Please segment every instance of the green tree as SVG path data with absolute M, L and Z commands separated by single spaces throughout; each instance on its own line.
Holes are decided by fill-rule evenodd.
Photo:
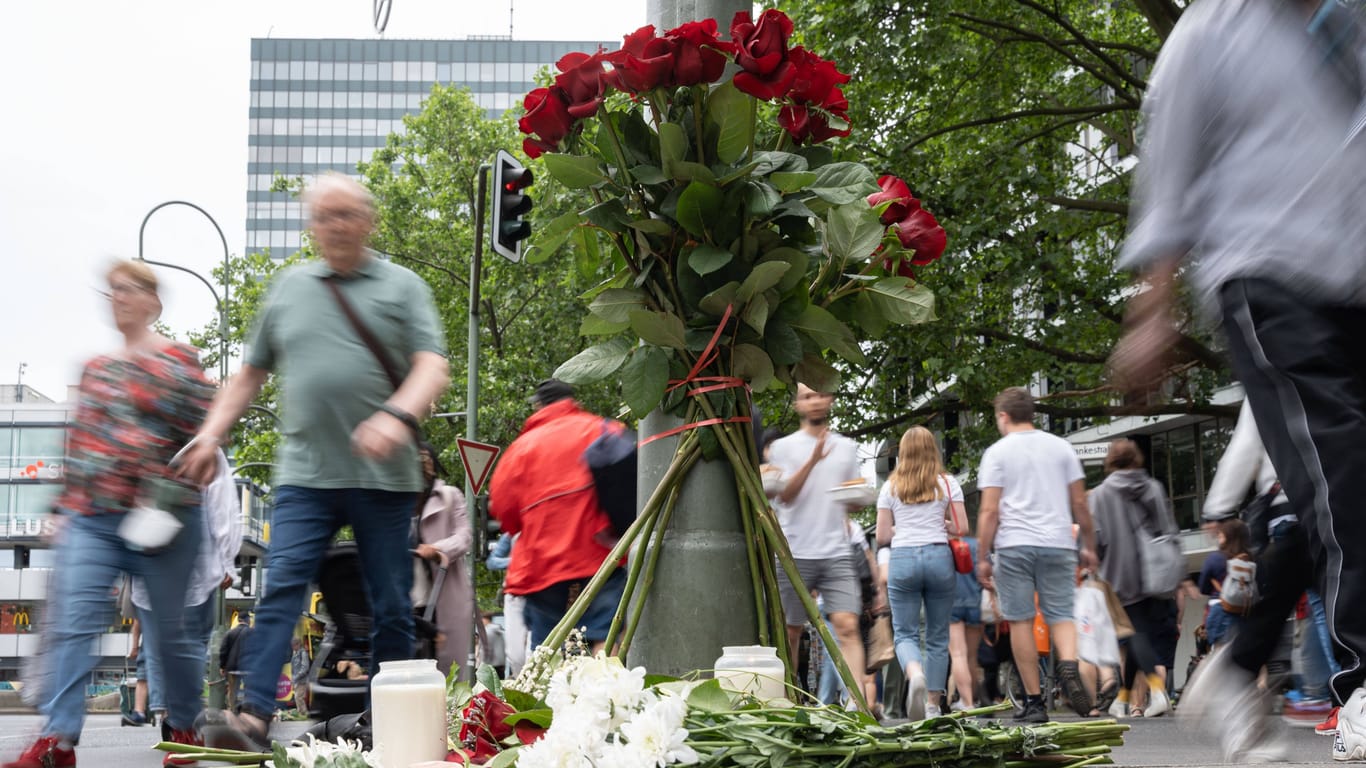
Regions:
M 1157 51 L 1185 4 L 1165 0 L 1099 3 L 1094 0 L 800 0 L 785 4 L 801 36 L 854 76 L 846 88 L 854 133 L 849 151 L 882 158 L 888 172 L 900 172 L 948 230 L 950 246 L 945 259 L 919 275 L 939 298 L 939 322 L 902 329 L 874 347 L 871 382 L 852 391 L 845 410 L 860 435 L 893 437 L 908 425 L 954 410 L 987 414 L 993 394 L 1006 386 L 1042 381 L 1048 392 L 1038 404 L 1054 429 L 1122 414 L 1229 413 L 1207 400 L 1214 387 L 1227 378 L 1226 364 L 1203 331 L 1188 320 L 1177 363 L 1162 397 L 1122 403 L 1104 381 L 1104 362 L 1120 332 L 1128 278 L 1115 272 L 1114 260 L 1126 229 L 1140 105 Z M 967 467 L 978 449 L 995 436 L 990 418 L 963 423 Z

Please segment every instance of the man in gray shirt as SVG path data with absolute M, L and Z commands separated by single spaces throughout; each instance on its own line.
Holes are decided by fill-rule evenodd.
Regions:
M 412 574 L 408 552 L 411 523 L 422 484 L 413 431 L 449 382 L 440 322 L 428 287 L 415 273 L 377 257 L 365 245 L 374 223 L 373 201 L 365 188 L 347 177 L 332 173 L 319 179 L 306 194 L 311 230 L 323 259 L 292 267 L 276 277 L 255 323 L 242 369 L 220 393 L 185 458 L 184 473 L 197 478 L 206 473 L 215 450 L 275 369 L 281 374 L 282 445 L 278 451 L 268 568 L 270 575 L 243 658 L 246 681 L 244 701 L 222 746 L 263 746 L 275 708 L 276 680 L 290 653 L 290 640 L 308 587 L 333 536 L 345 524 L 354 530 L 373 616 L 371 644 L 372 675 L 382 661 L 411 658 L 414 650 L 414 627 L 409 596 Z M 349 321 L 333 285 L 376 340 L 403 382 L 395 390 L 378 358 Z
M 1366 325 L 1366 148 L 1362 58 L 1365 39 L 1357 12 L 1333 0 L 1204 0 L 1186 9 L 1159 56 L 1145 106 L 1147 120 L 1130 236 L 1119 266 L 1141 272 L 1146 288 L 1129 303 L 1126 334 L 1111 359 L 1118 382 L 1132 389 L 1144 389 L 1160 377 L 1174 340 L 1173 283 L 1187 254 L 1195 256 L 1185 270 L 1205 311 L 1222 317 L 1231 355 L 1281 482 L 1300 516 L 1301 531 L 1267 555 L 1271 586 L 1230 648 L 1211 657 L 1181 699 L 1182 716 L 1206 716 L 1231 762 L 1257 762 L 1287 757 L 1267 723 L 1268 701 L 1256 688 L 1255 675 L 1274 649 L 1279 624 L 1306 587 L 1321 587 L 1342 670 L 1331 682 L 1339 711 L 1334 759 L 1366 760 L 1366 695 L 1361 657 L 1366 653 L 1366 561 L 1359 546 L 1366 528 L 1359 478 L 1366 474 L 1366 360 L 1358 336 Z M 1314 568 L 1285 567 L 1311 556 Z

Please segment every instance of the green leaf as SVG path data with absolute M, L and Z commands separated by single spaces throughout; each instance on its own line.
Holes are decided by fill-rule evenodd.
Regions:
M 644 308 L 646 301 L 646 296 L 642 291 L 631 289 L 607 289 L 598 294 L 589 305 L 590 312 L 610 322 L 617 323 L 625 323 L 629 321 L 629 314 L 631 310 Z
M 640 165 L 630 169 L 630 175 L 638 182 L 644 184 L 657 184 L 665 182 L 668 178 L 659 167 L 644 165 Z
M 503 690 L 501 682 L 496 670 L 490 665 L 486 664 L 481 664 L 476 671 L 476 681 L 481 684 L 492 693 L 499 698 L 503 698 Z
M 279 742 L 274 742 L 272 752 L 272 760 L 273 768 L 301 768 L 301 764 L 299 761 L 289 757 L 283 744 Z
M 681 319 L 673 313 L 642 310 L 634 310 L 629 312 L 630 327 L 641 339 L 650 344 L 682 350 L 686 348 L 685 330 Z
M 753 159 L 757 164 L 753 172 L 759 176 L 766 176 L 778 171 L 799 172 L 807 170 L 809 161 L 799 155 L 785 152 L 770 151 L 768 152 L 756 152 Z
M 660 235 L 666 235 L 672 232 L 674 228 L 666 221 L 659 219 L 642 219 L 630 222 L 628 226 L 639 231 L 649 234 Z
M 750 106 L 753 98 L 742 93 L 735 88 L 732 82 L 728 81 L 712 90 L 708 98 L 706 107 L 708 115 L 718 126 L 717 155 L 722 162 L 730 164 L 739 160 L 749 148 Z
M 782 194 L 788 194 L 800 191 L 816 181 L 818 174 L 808 171 L 798 172 L 774 172 L 769 177 L 770 181 Z
M 545 263 L 573 235 L 581 219 L 578 213 L 566 213 L 552 220 L 540 228 L 533 226 L 533 234 L 530 246 L 524 254 L 524 261 L 529 264 Z
M 757 346 L 749 344 L 740 344 L 733 349 L 733 370 L 736 376 L 746 379 L 755 390 L 762 390 L 767 388 L 774 378 L 774 368 L 769 355 Z
M 670 163 L 669 168 L 670 175 L 676 180 L 681 182 L 692 181 L 699 181 L 712 185 L 716 185 L 717 181 L 715 174 L 710 168 L 699 163 L 688 161 L 676 161 Z
M 580 227 L 574 230 L 576 242 L 578 246 L 575 250 L 575 263 L 581 276 L 586 279 L 590 279 L 595 276 L 602 262 L 601 252 L 596 231 L 588 227 Z
M 936 319 L 935 308 L 935 296 L 929 289 L 904 277 L 887 277 L 869 286 L 870 298 L 886 318 L 894 323 L 905 325 L 918 324 Z
M 737 281 L 731 281 L 703 297 L 699 303 L 699 308 L 708 314 L 717 317 L 722 316 L 727 307 L 735 304 L 740 285 Z
M 755 295 L 746 305 L 742 313 L 742 320 L 762 336 L 764 332 L 770 309 L 769 303 L 763 294 Z
M 710 713 L 730 712 L 733 708 L 730 697 L 721 687 L 719 681 L 712 679 L 704 682 L 694 687 L 687 697 L 688 708 Z M 704 430 L 708 434 L 711 430 Z
M 741 303 L 746 303 L 759 294 L 779 284 L 782 279 L 793 266 L 789 262 L 781 260 L 763 262 L 755 266 L 743 283 L 737 295 L 737 300 Z
M 608 181 L 595 157 L 557 153 L 544 154 L 541 159 L 550 175 L 570 189 L 584 189 Z M 494 189 L 495 194 L 499 191 Z
M 751 179 L 746 182 L 744 188 L 745 206 L 750 218 L 765 218 L 770 215 L 775 208 L 782 203 L 782 196 L 774 187 L 762 181 Z
M 802 341 L 796 332 L 788 323 L 777 318 L 773 318 L 766 324 L 765 337 L 765 347 L 774 364 L 780 366 L 791 365 L 801 360 L 803 355 Z
M 584 336 L 607 336 L 614 335 L 628 328 L 629 322 L 612 322 L 590 313 L 584 317 L 579 328 L 579 335 Z
M 494 757 L 484 764 L 484 768 L 512 768 L 516 763 L 520 755 L 521 746 L 515 746 L 499 752 Z
M 714 187 L 698 182 L 692 182 L 687 186 L 679 197 L 676 214 L 679 222 L 689 233 L 699 237 L 704 236 L 710 222 L 720 215 L 724 196 L 722 191 Z
M 837 392 L 840 382 L 840 375 L 838 371 L 818 355 L 807 354 L 794 366 L 793 375 L 797 382 L 804 384 L 819 392 Z
M 875 211 L 861 201 L 832 208 L 827 215 L 827 243 L 833 257 L 858 262 L 866 261 L 874 252 L 881 241 L 886 229 L 879 220 Z
M 662 399 L 668 385 L 669 371 L 669 355 L 664 350 L 654 346 L 642 346 L 635 349 L 630 359 L 620 372 L 622 388 L 621 392 L 623 401 L 637 417 L 643 417 L 656 407 Z
M 553 710 L 547 707 L 541 707 L 532 709 L 518 711 L 506 717 L 503 721 L 510 726 L 523 722 L 528 722 L 543 728 L 549 728 L 553 718 Z
M 810 190 L 823 200 L 833 205 L 846 205 L 878 191 L 874 174 L 863 164 L 848 162 L 836 162 L 816 168 L 816 179 L 811 183 Z
M 853 297 L 852 314 L 853 319 L 867 336 L 874 338 L 881 337 L 886 330 L 889 323 L 885 313 L 876 304 L 868 291 L 860 291 Z
M 623 338 L 617 338 L 584 350 L 559 366 L 552 377 L 573 384 L 591 383 L 604 379 L 617 371 L 621 366 L 632 349 L 631 342 Z
M 622 200 L 614 197 L 590 207 L 582 212 L 582 216 L 594 225 L 607 231 L 617 233 L 624 232 L 626 228 L 632 221 Z
M 865 358 L 852 333 L 847 326 L 821 307 L 812 304 L 807 306 L 798 317 L 791 321 L 792 327 L 805 333 L 822 348 L 832 349 L 850 362 L 860 363 L 865 362 Z
M 503 699 L 517 711 L 529 711 L 537 709 L 544 706 L 534 695 L 513 689 L 507 688 L 503 688 Z
M 780 293 L 785 294 L 797 285 L 805 275 L 807 270 L 809 259 L 805 252 L 789 247 L 781 247 L 769 251 L 762 256 L 760 260 L 761 264 L 780 262 L 787 264 L 789 268 L 782 276 L 777 286 Z
M 699 275 L 707 275 L 723 267 L 732 261 L 734 255 L 728 250 L 708 245 L 699 245 L 691 251 L 687 258 L 688 265 Z
M 686 134 L 682 126 L 671 122 L 664 122 L 659 125 L 659 132 L 660 152 L 665 174 L 670 174 L 669 167 L 671 163 L 683 161 L 686 157 L 688 149 L 688 142 Z

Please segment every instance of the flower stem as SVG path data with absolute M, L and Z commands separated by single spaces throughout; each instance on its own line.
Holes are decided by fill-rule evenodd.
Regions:
M 698 163 L 706 165 L 706 157 L 704 145 L 704 136 L 702 110 L 705 100 L 705 86 L 692 86 L 693 102 L 692 109 L 694 120 L 695 142 Z
M 757 98 L 750 96 L 750 102 L 748 136 L 748 159 L 753 160 L 755 152 L 755 148 L 757 128 Z
M 641 588 L 641 596 L 632 607 L 632 614 L 621 641 L 618 655 L 624 659 L 641 620 L 650 590 L 654 580 L 654 575 L 673 513 L 676 508 L 681 488 L 681 481 L 673 489 L 663 509 L 659 514 L 660 520 L 654 532 L 654 541 L 645 543 L 644 551 L 638 553 L 637 557 L 646 560 L 644 575 L 645 581 Z M 695 457 L 689 467 L 696 462 Z

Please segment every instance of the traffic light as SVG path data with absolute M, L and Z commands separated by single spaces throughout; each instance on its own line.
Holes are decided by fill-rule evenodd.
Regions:
M 506 151 L 499 150 L 494 160 L 493 175 L 494 182 L 492 224 L 492 245 L 495 251 L 513 262 L 521 260 L 521 241 L 531 235 L 531 223 L 520 219 L 533 208 L 533 200 L 522 191 L 533 184 L 532 173 Z

